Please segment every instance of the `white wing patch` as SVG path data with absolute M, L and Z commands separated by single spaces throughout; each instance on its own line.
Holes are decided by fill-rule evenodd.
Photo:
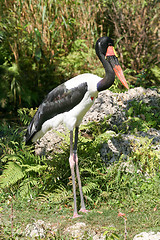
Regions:
M 88 73 L 84 73 L 84 74 L 79 75 L 71 79 L 64 83 L 64 84 L 68 90 L 69 89 L 76 87 L 82 83 L 87 82 L 88 86 L 88 90 L 92 92 L 93 90 L 93 92 L 97 91 L 97 83 L 103 78 L 101 78 L 96 75 Z

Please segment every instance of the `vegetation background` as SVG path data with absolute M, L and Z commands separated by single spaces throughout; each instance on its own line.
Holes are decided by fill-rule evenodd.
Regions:
M 48 92 L 59 84 L 76 75 L 86 72 L 92 72 L 100 75 L 104 74 L 101 64 L 95 55 L 94 46 L 96 41 L 100 36 L 107 35 L 114 39 L 116 49 L 118 53 L 120 61 L 127 76 L 127 80 L 135 86 L 150 86 L 159 84 L 159 57 L 158 53 L 159 23 L 159 1 L 149 0 L 118 0 L 114 1 L 104 0 L 96 1 L 90 0 L 86 1 L 80 0 L 29 0 L 25 1 L 21 0 L 1 0 L 0 5 L 0 75 L 1 79 L 0 84 L 0 112 L 13 111 L 21 107 L 32 107 L 38 106 L 41 101 Z
M 21 129 L 5 123 L 0 125 L 0 154 L 1 158 L 0 167 L 1 175 L 0 179 L 1 187 L 0 193 L 2 206 L 0 213 L 12 213 L 14 201 L 15 212 L 27 207 L 30 211 L 37 208 L 48 214 L 49 209 L 56 212 L 57 206 L 72 206 L 72 188 L 69 180 L 70 174 L 68 160 L 69 149 L 68 145 L 62 145 L 62 153 L 56 153 L 50 158 L 35 156 L 31 147 L 26 147 L 22 141 L 24 133 L 22 129 L 23 125 L 27 125 L 36 108 L 51 89 L 72 77 L 85 72 L 91 72 L 100 76 L 104 76 L 104 70 L 95 53 L 94 46 L 97 39 L 104 35 L 110 36 L 114 40 L 119 59 L 130 87 L 142 86 L 146 88 L 155 87 L 159 89 L 160 81 L 159 50 L 158 40 L 160 36 L 159 25 L 159 11 L 160 5 L 158 0 L 76 0 L 0 0 L 0 7 L 0 119 L 19 114 Z M 155 209 L 154 216 L 149 218 L 152 226 L 156 217 L 159 201 L 159 157 L 151 150 L 149 141 L 139 148 L 139 151 L 129 157 L 129 164 L 134 162 L 135 170 L 134 174 L 125 172 L 118 163 L 112 166 L 107 171 L 100 159 L 100 155 L 95 156 L 95 150 L 98 154 L 100 144 L 97 136 L 103 134 L 106 127 L 105 121 L 100 125 L 87 126 L 93 137 L 92 143 L 81 136 L 79 147 L 82 162 L 81 167 L 82 180 L 85 184 L 83 189 L 88 207 L 94 209 L 107 201 L 108 209 L 136 209 L 136 211 Z M 11 216 L 11 225 L 7 221 L 2 224 L 2 236 L 9 236 L 13 237 L 18 236 L 17 230 L 21 221 L 25 223 L 25 219 L 21 220 L 13 225 L 13 220 Z M 152 107 L 134 102 L 134 105 L 127 116 L 132 117 L 133 109 L 144 109 L 143 114 L 147 118 L 152 111 Z M 160 127 L 158 117 L 154 118 L 153 113 L 151 119 L 156 129 Z M 142 175 L 137 175 L 137 169 L 141 163 L 143 170 Z M 111 90 L 118 91 L 117 85 L 122 91 L 122 86 L 117 83 Z M 137 116 L 142 112 L 137 111 Z M 150 176 L 147 180 L 146 173 Z M 131 129 L 135 132 L 135 126 Z M 90 154 L 84 150 L 88 149 Z M 159 226 L 157 221 L 155 227 Z M 5 203 L 9 199 L 8 205 Z

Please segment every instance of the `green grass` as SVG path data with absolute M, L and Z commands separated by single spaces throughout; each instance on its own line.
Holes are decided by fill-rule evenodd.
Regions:
M 38 199 L 34 199 L 30 202 L 22 201 L 14 199 L 13 202 L 13 239 L 25 239 L 24 232 L 27 224 L 34 223 L 36 220 L 41 219 L 47 223 L 51 223 L 53 227 L 57 226 L 58 232 L 52 235 L 49 229 L 45 239 L 71 239 L 71 237 L 65 238 L 64 230 L 69 226 L 73 225 L 78 222 L 82 222 L 86 223 L 87 227 L 86 232 L 86 240 L 87 238 L 87 232 L 90 229 L 95 231 L 98 233 L 103 233 L 107 228 L 114 227 L 120 239 L 124 239 L 124 220 L 118 216 L 118 212 L 120 211 L 126 214 L 127 220 L 127 239 L 132 239 L 134 235 L 135 235 L 143 231 L 158 231 L 160 227 L 160 221 L 159 217 L 160 211 L 160 203 L 151 204 L 151 202 L 146 199 L 141 198 L 138 203 L 134 202 L 130 203 L 126 206 L 119 208 L 116 204 L 111 206 L 107 203 L 103 203 L 101 207 L 96 207 L 90 210 L 89 214 L 85 214 L 80 218 L 76 219 L 72 219 L 73 209 L 69 206 L 53 207 L 52 203 L 46 202 L 42 202 Z M 5 239 L 9 239 L 11 235 L 11 205 L 4 202 L 1 206 L 1 233 L 0 237 Z

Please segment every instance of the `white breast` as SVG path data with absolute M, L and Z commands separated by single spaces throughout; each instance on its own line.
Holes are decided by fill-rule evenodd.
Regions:
M 90 108 L 93 104 L 94 100 L 97 96 L 97 94 L 92 97 L 95 97 L 91 99 L 89 92 L 87 92 L 84 97 L 82 101 L 76 106 L 68 112 L 65 112 L 63 115 L 63 122 L 69 130 L 74 130 L 72 129 L 76 126 L 79 126 L 83 118 L 86 113 Z
M 88 90 L 85 95 L 81 102 L 71 110 L 69 112 L 65 112 L 63 115 L 63 122 L 69 130 L 74 130 L 72 129 L 76 126 L 79 126 L 83 118 L 86 113 L 90 108 L 93 105 L 94 101 L 98 94 L 97 89 L 97 84 L 101 79 L 101 78 L 93 74 L 86 73 L 73 78 L 65 83 L 65 86 L 69 89 L 75 87 L 84 82 L 87 82 L 88 88 Z

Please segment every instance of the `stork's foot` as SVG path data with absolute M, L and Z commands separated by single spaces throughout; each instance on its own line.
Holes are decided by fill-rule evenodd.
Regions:
M 79 211 L 79 212 L 88 213 L 90 211 L 85 209 L 86 208 L 81 208 Z
M 79 213 L 74 213 L 73 215 L 73 219 L 74 218 L 82 217 L 82 215 L 77 214 Z

